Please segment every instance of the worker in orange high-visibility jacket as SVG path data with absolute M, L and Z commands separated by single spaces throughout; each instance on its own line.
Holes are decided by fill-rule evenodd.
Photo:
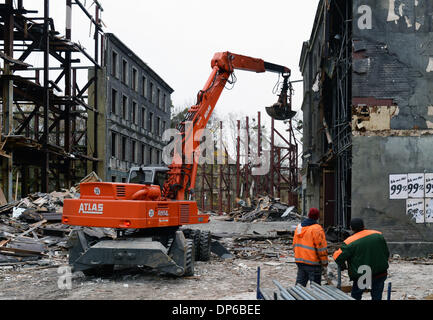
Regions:
M 327 243 L 324 230 L 318 223 L 319 215 L 319 210 L 316 208 L 311 208 L 308 215 L 308 218 L 298 225 L 294 233 L 293 246 L 295 257 L 295 261 L 297 265 L 298 269 L 296 284 L 299 284 L 305 287 L 308 281 L 312 282 L 313 281 L 320 285 L 322 273 L 326 271 L 328 263 L 328 258 Z

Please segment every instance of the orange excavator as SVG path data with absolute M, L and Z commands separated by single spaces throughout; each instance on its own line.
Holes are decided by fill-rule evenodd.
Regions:
M 173 162 L 168 168 L 158 167 L 140 167 L 131 171 L 128 183 L 81 183 L 80 188 L 80 199 L 65 199 L 62 224 L 89 228 L 79 228 L 72 233 L 69 239 L 69 261 L 75 271 L 83 271 L 86 275 L 111 273 L 116 265 L 140 265 L 178 276 L 189 276 L 194 274 L 194 260 L 208 261 L 210 257 L 211 235 L 208 231 L 191 230 L 187 233 L 179 229 L 183 226 L 209 223 L 209 216 L 199 212 L 194 196 L 198 159 L 193 159 L 197 153 L 189 151 L 188 144 L 195 151 L 200 149 L 200 141 L 195 134 L 205 128 L 221 94 L 236 69 L 261 73 L 268 71 L 281 74 L 284 80 L 280 95 L 277 103 L 266 109 L 269 115 L 278 120 L 291 119 L 296 113 L 291 108 L 290 68 L 266 62 L 262 60 L 228 52 L 215 54 L 211 62 L 212 72 L 203 89 L 198 94 L 197 103 L 188 110 L 185 120 L 178 125 L 178 135 L 174 138 L 180 147 L 173 151 Z M 115 239 L 102 236 L 94 236 L 98 228 L 116 229 L 117 235 Z M 189 156 L 194 161 L 183 161 Z

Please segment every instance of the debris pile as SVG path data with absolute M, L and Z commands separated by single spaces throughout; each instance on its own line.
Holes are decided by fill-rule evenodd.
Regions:
M 241 206 L 230 213 L 228 220 L 243 222 L 274 221 L 281 221 L 301 219 L 303 217 L 297 213 L 295 207 L 282 203 L 279 198 L 273 198 L 269 196 L 265 196 L 255 200 L 253 206 L 248 198 L 247 202 L 237 198 L 237 203 Z
M 39 221 L 34 223 L 29 223 L 25 221 L 38 220 L 39 216 L 35 214 L 36 219 L 31 218 L 29 219 L 30 215 L 21 215 L 26 219 L 21 219 L 12 217 L 12 213 L 8 214 L 2 214 L 0 218 L 0 266 L 11 266 L 26 264 L 30 262 L 36 262 L 36 264 L 49 265 L 56 265 L 60 260 L 64 259 L 66 254 L 67 236 L 72 229 L 62 225 L 61 223 L 49 222 L 45 219 Z
M 26 264 L 53 265 L 63 262 L 66 256 L 66 250 L 68 246 L 67 241 L 69 234 L 74 230 L 80 228 L 67 226 L 61 223 L 63 210 L 63 203 L 65 199 L 76 199 L 80 196 L 75 186 L 68 190 L 55 191 L 50 193 L 37 193 L 31 194 L 21 200 L 8 203 L 0 207 L 0 266 L 13 266 Z M 96 174 L 92 173 L 81 181 L 83 182 L 96 181 L 100 181 Z M 98 236 L 93 228 L 84 228 L 86 233 L 92 236 Z M 112 237 L 112 233 L 102 232 L 101 237 L 108 235 Z
M 60 222 L 63 211 L 63 203 L 64 199 L 75 199 L 80 197 L 73 186 L 70 190 L 62 190 L 61 192 L 55 191 L 49 194 L 41 193 L 34 193 L 23 199 L 18 202 L 14 202 L 12 209 L 12 218 L 31 223 L 40 221 L 45 219 L 48 221 L 53 221 Z M 3 211 L 0 207 L 0 214 L 10 211 L 10 208 Z
M 236 258 L 248 260 L 275 260 L 288 262 L 288 260 L 294 260 L 289 255 L 292 249 L 293 233 L 288 231 L 286 232 L 275 232 L 271 234 L 267 234 L 263 235 L 258 233 L 252 234 L 238 235 L 224 241 L 224 244 L 228 250 L 236 256 Z

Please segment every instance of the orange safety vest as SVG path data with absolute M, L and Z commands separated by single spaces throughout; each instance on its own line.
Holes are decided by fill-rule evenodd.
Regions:
M 310 265 L 328 265 L 328 254 L 326 237 L 323 228 L 319 224 L 315 224 L 310 226 L 302 227 L 300 223 L 296 229 L 294 234 L 293 243 L 293 247 L 295 255 L 295 262 Z

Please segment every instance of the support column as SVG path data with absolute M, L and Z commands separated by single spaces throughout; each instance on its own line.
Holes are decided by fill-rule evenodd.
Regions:
M 44 59 L 44 85 L 43 108 L 43 117 L 44 121 L 43 132 L 43 157 L 42 168 L 41 191 L 47 194 L 49 187 L 49 152 L 48 148 L 49 140 L 49 128 L 48 124 L 49 118 L 49 106 L 50 102 L 49 81 L 49 56 L 50 58 L 49 49 L 49 0 L 44 0 L 44 30 L 43 37 Z
M 249 117 L 246 117 L 246 141 L 245 150 L 246 154 L 244 168 L 244 183 L 245 189 L 244 191 L 247 196 L 246 198 L 250 198 L 249 178 L 249 174 L 250 154 L 250 144 L 249 125 Z
M 237 138 L 237 144 L 236 151 L 237 149 L 236 162 L 236 197 L 240 198 L 240 129 L 241 127 L 240 120 L 237 120 L 237 133 L 238 131 Z
M 210 164 L 210 181 L 209 185 L 210 201 L 210 210 L 213 211 L 214 209 L 214 205 L 213 188 L 214 184 L 213 180 L 214 172 L 214 164 Z
M 72 134 L 71 127 L 71 117 L 70 115 L 72 103 L 72 84 L 71 79 L 72 75 L 71 64 L 71 57 L 72 55 L 70 51 L 65 51 L 65 63 L 64 67 L 65 73 L 65 89 L 66 103 L 65 107 L 64 130 L 64 144 L 66 153 L 71 153 L 71 138 Z M 66 0 L 66 40 L 71 41 L 72 35 L 72 0 Z M 64 168 L 65 187 L 68 189 L 71 187 L 71 160 L 66 158 Z
M 261 147 L 261 112 L 258 112 L 258 118 L 257 145 L 257 149 L 258 163 L 262 164 L 261 159 L 262 152 Z M 256 194 L 259 196 L 262 190 L 261 191 L 261 186 L 260 179 L 261 181 L 261 176 L 257 175 L 255 178 L 255 184 Z
M 98 144 L 98 96 L 99 92 L 98 87 L 99 67 L 95 63 L 95 69 L 94 92 L 94 125 L 94 152 L 93 156 L 95 159 L 99 159 Z M 98 27 L 100 22 L 99 18 L 100 10 L 98 3 L 95 7 L 95 20 L 97 25 L 95 28 L 95 33 L 94 37 L 95 43 L 95 61 L 99 64 L 99 31 Z M 93 161 L 93 171 L 98 173 L 98 166 L 99 162 Z
M 274 146 L 275 138 L 275 125 L 274 120 L 272 117 L 271 124 L 271 143 L 270 162 L 270 193 L 271 197 L 274 197 L 274 180 L 275 162 L 275 144 Z
M 218 214 L 221 215 L 222 215 L 223 211 L 223 165 L 222 163 L 218 163 L 219 169 L 219 210 Z M 223 129 L 222 121 L 220 121 L 220 148 L 218 156 L 218 161 L 220 158 L 221 160 L 223 155 L 222 140 L 222 127 Z
M 10 134 L 13 130 L 13 81 L 10 79 L 5 79 L 3 85 L 3 135 L 6 136 Z M 11 58 L 13 58 L 14 27 L 13 0 L 6 0 L 6 6 L 8 7 L 9 13 L 5 18 L 4 41 L 4 53 Z M 3 158 L 2 163 L 3 161 L 2 171 L 4 192 L 9 202 L 13 200 L 13 177 L 12 173 L 13 167 L 13 154 L 11 151 L 8 158 Z M 13 76 L 13 74 L 10 63 L 4 60 L 4 70 L 3 77 Z M 0 124 L 0 141 L 1 139 L 2 128 Z
M 229 161 L 229 156 L 227 150 L 225 150 L 226 152 L 226 163 L 225 161 L 227 168 L 227 179 L 228 183 L 225 184 L 227 192 L 227 211 L 225 212 L 230 213 L 231 211 L 231 203 L 232 199 L 231 198 L 232 182 L 231 169 Z

